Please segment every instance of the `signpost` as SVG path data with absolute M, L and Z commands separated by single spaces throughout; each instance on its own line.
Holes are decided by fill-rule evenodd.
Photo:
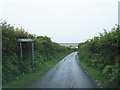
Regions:
M 21 38 L 17 40 L 19 41 L 17 42 L 20 42 L 20 52 L 21 60 L 23 60 L 23 52 L 22 43 L 24 42 L 28 43 L 26 42 L 31 42 L 32 44 L 32 50 L 31 48 L 32 52 L 32 65 L 34 69 L 34 39 L 28 38 Z

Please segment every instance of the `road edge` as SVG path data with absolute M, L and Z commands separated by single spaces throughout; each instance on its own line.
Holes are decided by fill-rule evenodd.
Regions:
M 85 74 L 86 75 L 87 75 L 90 80 L 93 84 L 94 88 L 101 88 L 94 79 L 90 76 L 89 72 L 87 72 L 87 70 L 82 66 L 78 57 L 78 54 L 76 54 L 76 58 L 82 68 L 82 69 Z

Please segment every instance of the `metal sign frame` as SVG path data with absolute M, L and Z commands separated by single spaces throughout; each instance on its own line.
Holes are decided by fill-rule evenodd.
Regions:
M 19 41 L 17 42 L 20 42 L 20 56 L 22 61 L 23 59 L 23 52 L 22 43 L 24 42 L 28 43 L 26 42 L 31 42 L 32 44 L 32 50 L 31 48 L 32 52 L 32 65 L 34 69 L 34 39 L 28 38 L 21 38 L 17 40 Z

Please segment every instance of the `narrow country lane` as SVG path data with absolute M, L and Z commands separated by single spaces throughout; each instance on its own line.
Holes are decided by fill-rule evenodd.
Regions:
M 89 78 L 85 73 L 79 63 L 78 59 L 76 58 L 77 54 L 77 52 L 74 52 L 70 54 L 63 59 L 59 62 L 50 70 L 39 80 L 32 85 L 32 88 L 94 88 L 93 84 Z

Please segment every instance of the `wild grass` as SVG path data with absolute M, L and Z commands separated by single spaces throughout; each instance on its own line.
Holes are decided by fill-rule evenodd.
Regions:
M 109 78 L 101 72 L 96 69 L 93 68 L 87 65 L 87 63 L 83 62 L 81 62 L 82 65 L 87 71 L 93 79 L 98 81 L 101 82 L 100 88 L 101 87 L 106 88 L 111 87 L 109 81 L 108 83 L 109 79 Z

